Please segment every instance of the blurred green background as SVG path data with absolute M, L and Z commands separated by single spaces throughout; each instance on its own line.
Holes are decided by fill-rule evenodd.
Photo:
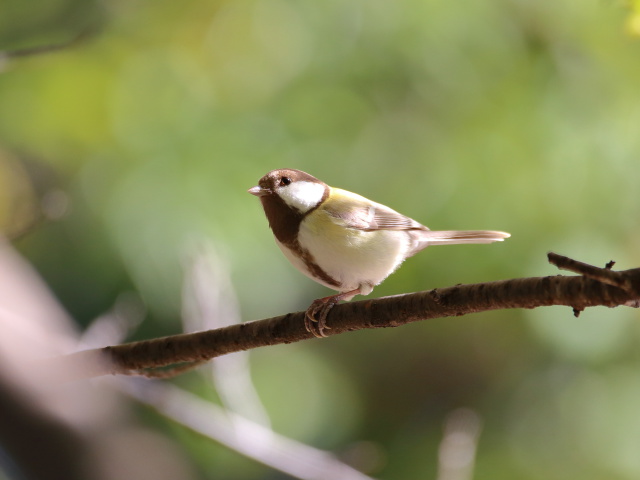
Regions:
M 23 255 L 29 259 L 80 326 L 87 325 L 127 292 L 137 291 L 149 312 L 134 338 L 147 338 L 179 332 L 184 258 L 194 237 L 210 239 L 229 266 L 244 321 L 305 309 L 313 299 L 331 293 L 294 271 L 275 245 L 258 201 L 245 192 L 268 170 L 285 167 L 303 169 L 329 183 L 377 200 L 435 229 L 499 229 L 513 234 L 504 244 L 431 248 L 411 259 L 371 295 L 382 296 L 457 284 L 558 273 L 545 260 L 549 249 L 601 267 L 612 258 L 620 269 L 640 267 L 640 42 L 633 34 L 633 16 L 624 2 L 485 0 L 473 2 L 357 0 L 345 1 L 233 0 L 137 1 L 40 0 L 36 3 L 0 0 L 0 49 L 5 52 L 64 43 L 85 32 L 83 39 L 54 53 L 0 59 L 0 222 Z M 575 319 L 570 308 L 547 308 L 530 311 L 505 311 L 430 321 L 391 330 L 367 331 L 251 352 L 252 376 L 276 430 L 311 445 L 341 453 L 365 442 L 375 446 L 368 473 L 385 479 L 435 478 L 437 451 L 446 414 L 464 405 L 483 418 L 474 479 L 640 479 L 640 333 L 637 310 L 594 308 Z M 145 418 L 179 443 L 204 478 L 257 479 L 287 477 L 142 411 Z M 40 206 L 58 221 L 32 223 Z M 198 390 L 199 376 L 179 379 Z

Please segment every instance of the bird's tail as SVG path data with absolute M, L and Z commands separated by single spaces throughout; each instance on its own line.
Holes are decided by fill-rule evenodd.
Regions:
M 473 230 L 463 231 L 450 230 L 446 231 L 427 231 L 421 232 L 420 239 L 427 242 L 431 245 L 460 244 L 484 244 L 502 241 L 511 235 L 508 233 L 499 231 Z
M 441 231 L 422 230 L 415 232 L 418 234 L 416 239 L 416 245 L 411 254 L 414 254 L 428 246 L 437 245 L 474 244 L 487 244 L 502 241 L 511 235 L 508 233 L 499 231 L 477 230 L 459 231 L 453 230 Z

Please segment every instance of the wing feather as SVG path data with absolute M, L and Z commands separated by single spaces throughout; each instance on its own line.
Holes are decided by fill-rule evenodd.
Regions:
M 410 218 L 395 211 L 388 207 L 371 201 L 359 195 L 339 189 L 332 188 L 330 199 L 321 206 L 331 217 L 337 220 L 345 227 L 365 231 L 388 230 L 428 230 L 428 228 Z

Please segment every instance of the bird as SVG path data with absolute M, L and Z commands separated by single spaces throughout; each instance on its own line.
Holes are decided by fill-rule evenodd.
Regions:
M 248 193 L 257 196 L 260 200 L 277 245 L 292 265 L 302 273 L 318 283 L 339 293 L 314 300 L 306 311 L 304 320 L 306 330 L 318 338 L 327 337 L 325 330 L 330 329 L 326 321 L 329 312 L 339 301 L 348 301 L 357 295 L 367 295 L 401 265 L 405 260 L 431 245 L 474 244 L 486 244 L 501 241 L 511 236 L 507 232 L 484 230 L 432 230 L 412 219 L 386 206 L 349 191 L 332 187 L 304 171 L 292 169 L 277 169 L 269 172 L 259 180 L 258 185 L 249 189 Z

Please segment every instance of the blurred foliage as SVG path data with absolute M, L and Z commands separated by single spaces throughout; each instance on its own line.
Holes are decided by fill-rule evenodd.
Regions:
M 16 242 L 82 326 L 112 306 L 120 293 L 136 289 L 150 311 L 137 336 L 151 337 L 178 331 L 183 261 L 193 237 L 208 236 L 226 255 L 246 320 L 302 309 L 327 291 L 300 276 L 277 250 L 259 204 L 246 191 L 269 169 L 297 168 L 388 205 L 436 229 L 501 229 L 514 235 L 503 244 L 430 249 L 413 258 L 373 293 L 379 296 L 454 284 L 558 273 L 545 262 L 549 249 L 599 266 L 614 258 L 621 269 L 640 266 L 640 135 L 638 2 L 491 0 L 471 2 L 353 0 L 324 2 L 276 0 L 120 2 L 41 0 L 37 3 L 0 0 L 0 51 L 66 43 L 84 32 L 83 40 L 49 54 L 0 59 L 0 220 L 7 235 L 24 234 Z M 326 340 L 255 351 L 253 377 L 278 431 L 338 453 L 365 439 L 378 446 L 375 476 L 392 479 L 435 478 L 437 448 L 444 416 L 456 407 L 469 406 L 485 419 L 476 466 L 476 479 L 639 479 L 640 424 L 634 408 L 640 400 L 637 311 L 593 309 L 574 319 L 569 308 L 548 308 L 531 311 L 506 311 L 429 322 L 393 330 L 360 332 Z M 206 479 L 224 471 L 225 478 L 282 478 L 199 437 L 166 426 L 167 434 L 184 443 Z M 38 221 L 41 209 L 67 212 L 59 222 Z

